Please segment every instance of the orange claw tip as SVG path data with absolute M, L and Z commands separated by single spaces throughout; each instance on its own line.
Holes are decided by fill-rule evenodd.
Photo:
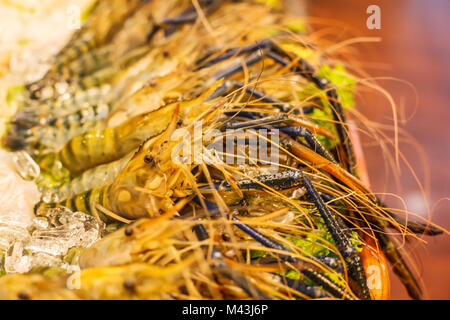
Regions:
M 366 235 L 364 238 L 366 245 L 360 254 L 365 271 L 368 287 L 373 300 L 388 300 L 390 293 L 390 286 L 388 265 L 385 257 L 379 248 L 377 248 L 372 238 Z

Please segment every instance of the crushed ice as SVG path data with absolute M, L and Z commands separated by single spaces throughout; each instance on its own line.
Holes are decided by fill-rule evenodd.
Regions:
M 73 212 L 65 208 L 58 208 L 54 209 L 45 209 L 35 218 L 31 224 L 27 224 L 19 222 L 15 222 L 4 216 L 0 218 L 0 272 L 7 273 L 21 273 L 28 272 L 36 267 L 59 267 L 67 270 L 70 267 L 77 264 L 77 259 L 65 259 L 70 249 L 75 248 L 85 248 L 90 246 L 101 237 L 102 227 L 94 217 L 80 212 Z

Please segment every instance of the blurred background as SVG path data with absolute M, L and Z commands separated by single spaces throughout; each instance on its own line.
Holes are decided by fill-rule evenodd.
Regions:
M 450 21 L 448 17 L 450 10 L 450 0 L 386 0 L 382 1 L 370 0 L 287 0 L 288 11 L 297 14 L 304 12 L 312 18 L 313 26 L 318 40 L 344 41 L 353 37 L 369 36 L 382 38 L 380 42 L 351 45 L 350 55 L 357 60 L 361 68 L 373 77 L 391 77 L 395 79 L 376 80 L 378 84 L 391 94 L 397 106 L 399 126 L 412 136 L 400 140 L 400 148 L 425 188 L 425 198 L 407 166 L 402 164 L 399 171 L 386 169 L 387 165 L 379 146 L 362 134 L 361 138 L 372 189 L 378 193 L 394 193 L 400 196 L 404 202 L 389 195 L 384 195 L 384 200 L 390 207 L 405 208 L 426 217 L 430 212 L 432 221 L 449 230 L 450 226 L 449 204 L 450 200 L 450 111 Z M 450 273 L 446 273 L 450 265 L 450 239 L 446 234 L 435 238 L 425 237 L 428 244 L 426 249 L 418 248 L 411 252 L 416 259 L 426 287 L 426 299 L 450 299 Z M 357 109 L 372 121 L 385 128 L 393 127 L 393 115 L 391 106 L 383 95 L 369 90 L 361 90 L 357 99 Z M 368 30 L 366 22 L 370 15 L 365 12 L 370 5 L 378 5 L 381 13 L 381 29 Z M 395 276 L 391 274 L 391 299 L 407 299 L 407 294 Z M 415 140 L 422 147 L 428 161 L 424 164 L 419 146 L 413 145 Z M 386 130 L 391 138 L 394 132 Z M 430 207 L 428 212 L 425 199 Z

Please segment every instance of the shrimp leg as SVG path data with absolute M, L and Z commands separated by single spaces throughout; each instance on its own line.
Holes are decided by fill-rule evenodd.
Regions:
M 336 126 L 340 140 L 343 146 L 348 163 L 348 171 L 357 177 L 357 170 L 355 157 L 352 142 L 349 136 L 348 130 L 346 122 L 346 117 L 338 96 L 337 91 L 328 80 L 317 75 L 313 67 L 305 60 L 297 58 L 298 61 L 295 67 L 291 67 L 291 69 L 306 78 L 310 80 L 320 89 L 325 90 L 333 113 L 334 118 L 337 122 Z M 284 66 L 290 65 L 291 63 L 285 60 L 271 49 L 267 53 L 268 57 Z
M 318 147 L 319 141 L 313 136 L 311 130 L 328 138 L 333 139 L 334 135 L 327 129 L 294 116 L 282 113 L 276 113 L 276 114 L 253 120 L 236 122 L 227 122 L 225 126 L 228 129 L 238 129 L 258 127 L 264 125 L 270 125 L 278 129 L 283 132 L 285 131 L 290 136 L 302 136 L 307 137 L 312 147 Z M 290 128 L 280 124 L 283 123 L 295 124 L 301 127 L 305 127 L 309 132 L 304 132 L 300 129 Z M 326 157 L 329 161 L 336 162 L 331 155 L 327 154 Z M 322 152 L 326 151 L 323 146 Z
M 252 127 L 256 125 L 272 125 L 279 130 L 284 133 L 292 137 L 303 137 L 307 142 L 312 149 L 313 150 L 323 157 L 337 165 L 337 163 L 333 156 L 330 153 L 320 142 L 313 134 L 309 129 L 304 126 L 284 126 L 277 123 L 291 120 L 290 116 L 282 114 L 277 114 L 275 115 L 262 118 L 245 122 L 238 122 L 230 123 L 226 126 L 230 129 L 236 129 Z M 318 128 L 311 124 L 306 124 L 312 129 Z M 319 129 L 321 133 L 324 130 Z
M 278 190 L 283 190 L 292 188 L 298 186 L 301 182 L 300 178 L 301 174 L 299 170 L 286 170 L 280 173 L 264 175 L 258 176 L 253 179 L 243 179 L 236 182 L 237 187 L 241 190 L 259 190 L 265 188 L 272 188 Z M 232 186 L 226 181 L 214 183 L 214 188 L 220 191 L 229 191 L 233 190 Z M 209 189 L 209 185 L 198 188 L 201 190 Z
M 303 294 L 313 299 L 328 298 L 330 298 L 330 295 L 319 287 L 317 286 L 313 286 L 305 284 L 297 280 L 290 279 L 279 275 L 274 273 L 273 275 L 278 277 L 280 282 L 286 285 L 290 288 Z
M 282 255 L 277 255 L 281 260 L 285 260 L 300 265 L 300 272 L 314 282 L 323 287 L 323 289 L 327 291 L 335 297 L 342 297 L 345 299 L 353 300 L 353 297 L 343 288 L 330 279 L 325 275 L 320 273 L 312 266 L 300 260 Z M 289 252 L 291 251 L 281 244 L 265 236 L 250 226 L 242 222 L 234 215 L 230 213 L 228 217 L 231 221 L 235 222 L 236 227 L 237 227 L 267 248 L 280 251 Z M 216 216 L 220 214 L 218 206 L 210 201 L 204 200 L 204 202 L 208 210 L 211 214 Z
M 290 66 L 290 69 L 308 80 L 313 82 L 320 90 L 325 90 L 335 119 L 337 122 L 337 129 L 340 140 L 344 148 L 348 163 L 348 169 L 353 175 L 357 175 L 355 157 L 351 140 L 348 133 L 348 129 L 346 123 L 346 118 L 336 90 L 327 79 L 320 77 L 315 70 L 306 60 L 296 57 L 293 59 L 285 52 L 281 48 L 277 47 L 271 39 L 266 39 L 246 47 L 230 49 L 222 55 L 211 60 L 207 63 L 199 67 L 201 68 L 222 61 L 236 55 L 253 52 L 246 59 L 247 66 L 262 60 L 262 53 L 265 53 L 267 57 L 271 59 L 275 62 L 283 66 Z M 226 77 L 236 72 L 242 68 L 241 64 L 235 66 L 235 69 L 231 69 L 228 73 L 221 73 L 215 76 Z M 292 66 L 292 61 L 295 62 Z
M 163 19 L 162 24 L 165 25 L 180 25 L 185 24 L 192 23 L 198 18 L 198 14 L 195 8 L 191 7 L 175 17 L 171 17 Z M 218 9 L 223 0 L 204 0 L 199 2 L 201 7 L 207 6 L 208 8 L 204 14 L 209 15 Z
M 360 295 L 365 299 L 370 299 L 370 296 L 364 271 L 361 260 L 342 226 L 344 224 L 338 222 L 339 217 L 334 217 L 331 213 L 328 208 L 307 176 L 303 174 L 301 170 L 287 170 L 279 174 L 257 177 L 254 179 L 257 183 L 252 180 L 237 181 L 237 186 L 241 189 L 261 189 L 267 180 L 270 185 L 265 185 L 268 187 L 275 186 L 279 189 L 287 189 L 302 183 L 302 181 L 309 195 L 312 199 L 329 230 L 340 252 L 344 258 L 348 266 L 350 276 L 355 280 L 361 289 Z M 218 190 L 223 190 L 230 189 L 230 185 L 224 182 L 219 185 Z M 266 243 L 268 247 L 270 245 L 275 247 L 277 245 Z M 264 241 L 261 237 L 259 241 Z M 279 246 L 278 250 L 283 250 Z M 295 180 L 295 184 L 291 183 Z
M 389 261 L 393 266 L 395 272 L 399 277 L 402 282 L 407 289 L 410 296 L 416 299 L 420 299 L 421 295 L 421 289 L 409 268 L 396 248 L 395 245 L 389 237 L 383 234 L 385 228 L 389 227 L 389 223 L 379 218 L 369 216 L 368 219 L 380 231 L 376 231 L 375 234 L 385 254 Z M 367 195 L 371 196 L 372 200 L 376 202 L 377 199 L 371 194 L 370 190 L 365 191 L 363 195 L 362 191 L 367 189 L 352 175 L 347 175 L 345 171 L 330 162 L 327 164 L 328 160 L 321 158 L 325 161 L 318 161 L 324 164 L 321 168 L 328 172 L 340 181 L 341 181 L 362 196 Z M 298 156 L 306 158 L 316 164 L 319 156 L 315 156 L 305 147 L 291 139 L 287 142 L 292 152 Z
M 332 162 L 338 164 L 334 158 L 331 154 L 313 134 L 310 130 L 303 126 L 276 126 L 284 133 L 289 135 L 292 137 L 304 137 L 307 142 L 311 148 L 313 150 L 323 157 Z
M 413 274 L 404 260 L 401 254 L 396 247 L 392 239 L 387 235 L 385 230 L 388 228 L 392 228 L 396 229 L 399 227 L 392 225 L 391 221 L 387 221 L 378 217 L 373 217 L 369 216 L 367 217 L 372 226 L 372 230 L 374 230 L 374 234 L 382 250 L 393 267 L 394 272 L 399 278 L 407 290 L 410 296 L 415 299 L 421 299 L 422 291 L 418 283 Z M 403 226 L 408 227 L 409 231 L 417 233 L 421 233 L 428 232 L 424 234 L 435 235 L 443 231 L 431 226 L 427 226 L 418 222 L 407 222 L 403 219 L 390 212 L 386 213 Z M 333 196 L 325 193 L 321 193 L 321 198 L 328 202 L 336 200 Z
M 351 243 L 349 238 L 342 226 L 342 224 L 337 221 L 338 217 L 333 216 L 308 177 L 302 173 L 303 183 L 308 193 L 318 210 L 321 216 L 328 228 L 340 252 L 346 261 L 349 271 L 350 276 L 355 280 L 360 287 L 361 291 L 360 294 L 365 299 L 370 299 L 370 295 L 362 262 L 355 248 Z
M 223 255 L 216 247 L 212 247 L 211 257 L 213 260 L 213 268 L 221 274 L 227 278 L 233 281 L 243 290 L 250 296 L 256 299 L 261 300 L 266 300 L 270 299 L 266 294 L 248 282 L 246 278 L 242 275 L 238 273 L 228 266 L 223 259 Z M 204 241 L 210 238 L 205 228 L 202 224 L 198 224 L 193 227 L 193 229 L 199 241 Z
M 293 110 L 293 106 L 287 103 L 281 101 L 272 97 L 268 96 L 263 92 L 257 90 L 244 85 L 244 84 L 235 80 L 227 80 L 217 89 L 216 96 L 225 94 L 229 92 L 233 89 L 244 89 L 248 95 L 256 98 L 265 103 L 269 104 L 274 107 L 278 108 L 281 112 L 286 113 Z M 304 113 L 310 113 L 316 107 L 313 105 L 303 106 L 302 111 Z M 252 115 L 249 117 L 254 118 L 253 115 L 262 115 L 254 112 L 245 112 L 246 115 Z M 243 112 L 240 112 L 240 116 Z
M 406 289 L 409 295 L 414 299 L 421 299 L 422 291 L 417 281 L 395 245 L 389 237 L 381 232 L 376 232 L 375 234 L 377 239 L 379 242 L 381 247 L 387 258 L 391 264 L 394 272 L 399 278 Z

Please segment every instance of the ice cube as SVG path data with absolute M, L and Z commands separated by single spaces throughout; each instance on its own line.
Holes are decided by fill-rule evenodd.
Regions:
M 103 226 L 93 217 L 81 212 L 73 212 L 66 208 L 55 208 L 42 210 L 39 216 L 33 219 L 32 224 L 28 226 L 25 224 L 12 221 L 0 221 L 0 250 L 5 251 L 5 270 L 7 273 L 16 272 L 22 273 L 27 272 L 36 267 L 51 266 L 56 266 L 66 268 L 72 266 L 63 259 L 67 253 L 73 248 L 84 248 L 90 246 L 101 237 Z
M 16 168 L 17 172 L 20 176 L 26 180 L 33 180 L 37 178 L 40 173 L 40 167 L 28 153 L 24 151 L 17 151 L 13 157 L 13 161 Z

